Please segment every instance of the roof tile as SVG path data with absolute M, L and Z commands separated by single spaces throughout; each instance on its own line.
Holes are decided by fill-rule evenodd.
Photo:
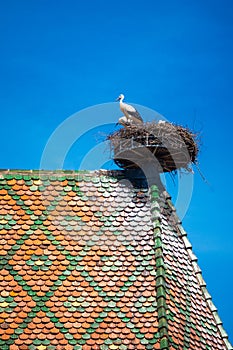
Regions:
M 171 219 L 171 205 L 163 194 L 159 197 L 153 193 L 153 189 L 128 187 L 122 180 L 122 172 L 102 175 L 94 173 L 53 174 L 15 173 L 4 173 L 0 182 L 0 252 L 3 258 L 2 269 L 0 273 L 0 347 L 7 346 L 11 349 L 35 347 L 39 350 L 62 347 L 66 349 L 156 349 L 199 348 L 230 349 L 230 345 L 223 338 L 221 329 L 207 301 L 210 297 L 203 287 L 202 277 L 197 274 L 198 270 L 195 260 L 190 258 L 191 245 L 180 236 L 174 211 Z M 155 217 L 156 209 L 159 213 L 159 220 Z M 171 226 L 172 219 L 176 226 Z

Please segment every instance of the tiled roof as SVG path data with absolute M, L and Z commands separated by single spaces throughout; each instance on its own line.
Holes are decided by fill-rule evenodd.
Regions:
M 0 348 L 4 350 L 26 349 L 33 350 L 72 349 L 76 350 L 115 349 L 232 349 L 207 291 L 190 244 L 178 220 L 169 198 L 165 192 L 160 193 L 154 184 L 149 190 L 138 181 L 133 187 L 122 172 L 44 173 L 14 171 L 16 172 L 0 172 L 0 248 L 1 260 L 0 283 Z

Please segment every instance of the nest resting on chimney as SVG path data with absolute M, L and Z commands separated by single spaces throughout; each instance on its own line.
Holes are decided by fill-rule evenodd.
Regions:
M 113 153 L 113 158 L 116 164 L 122 168 L 137 168 L 145 166 L 148 162 L 155 161 L 160 172 L 171 172 L 181 168 L 191 171 L 190 165 L 197 162 L 198 149 L 197 140 L 197 135 L 192 132 L 187 128 L 166 122 L 147 122 L 147 123 L 135 125 L 131 125 L 126 128 L 122 128 L 114 132 L 107 137 L 111 144 L 111 149 Z

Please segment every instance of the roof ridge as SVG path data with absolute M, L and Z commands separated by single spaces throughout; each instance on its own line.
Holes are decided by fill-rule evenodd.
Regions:
M 207 289 L 207 286 L 202 274 L 202 271 L 197 263 L 198 259 L 194 253 L 193 254 L 192 245 L 188 238 L 187 233 L 182 226 L 181 222 L 178 216 L 175 208 L 172 203 L 170 195 L 165 191 L 164 192 L 165 199 L 173 214 L 176 220 L 177 224 L 176 226 L 180 234 L 180 237 L 183 241 L 186 249 L 194 271 L 201 290 L 203 294 L 205 300 L 210 309 L 215 321 L 220 334 L 228 350 L 233 350 L 232 346 L 228 339 L 228 336 L 223 326 L 223 323 L 219 317 L 217 309 L 212 300 L 212 298 Z
M 118 173 L 124 173 L 124 170 L 109 170 L 105 169 L 93 170 L 71 170 L 59 169 L 55 170 L 43 169 L 0 169 L 0 174 L 35 174 L 36 173 L 41 174 L 58 174 L 56 175 L 63 174 L 65 175 L 70 174 L 74 175 L 77 174 L 99 174 Z
M 152 220 L 154 237 L 155 247 L 155 254 L 156 276 L 156 296 L 158 312 L 158 329 L 160 336 L 160 349 L 169 350 L 168 322 L 167 317 L 166 292 L 165 265 L 163 255 L 161 231 L 160 209 L 157 200 L 159 197 L 159 188 L 155 185 L 150 186 L 151 202 L 151 211 L 152 215 L 151 220 Z
M 105 169 L 91 170 L 46 170 L 36 169 L 32 170 L 26 169 L 0 169 L 0 178 L 13 176 L 11 178 L 21 179 L 27 176 L 31 176 L 33 178 L 39 178 L 43 179 L 45 177 L 55 177 L 59 180 L 63 177 L 73 176 L 71 177 L 86 176 L 90 176 L 88 177 L 96 176 L 119 177 L 123 177 L 123 176 L 127 178 L 131 181 L 136 180 L 143 180 L 145 183 L 145 176 L 143 172 L 136 169 L 117 169 L 109 170 Z

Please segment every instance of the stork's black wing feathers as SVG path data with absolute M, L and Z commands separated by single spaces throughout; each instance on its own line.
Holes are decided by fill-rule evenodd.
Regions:
M 135 111 L 132 111 L 128 110 L 127 112 L 130 116 L 134 117 L 139 120 L 143 122 L 143 120 L 141 116 L 137 110 L 135 108 Z

